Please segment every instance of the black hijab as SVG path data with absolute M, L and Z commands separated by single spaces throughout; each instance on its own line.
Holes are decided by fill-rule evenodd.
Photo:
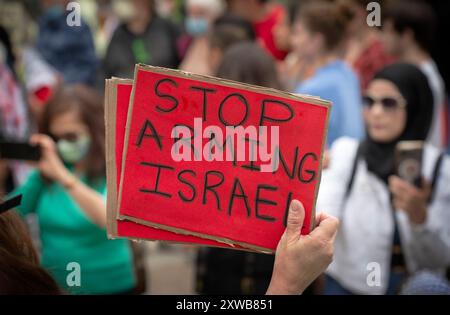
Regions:
M 366 132 L 366 138 L 361 144 L 359 154 L 364 158 L 367 163 L 369 171 L 373 173 L 386 183 L 389 176 L 395 174 L 395 146 L 399 141 L 408 140 L 425 140 L 429 132 L 433 114 L 433 96 L 426 77 L 418 68 L 410 64 L 402 63 L 395 63 L 384 68 L 376 74 L 372 80 L 378 79 L 382 79 L 390 81 L 397 87 L 407 103 L 406 109 L 407 113 L 406 125 L 402 134 L 396 139 L 388 143 L 380 143 L 371 138 L 368 132 Z

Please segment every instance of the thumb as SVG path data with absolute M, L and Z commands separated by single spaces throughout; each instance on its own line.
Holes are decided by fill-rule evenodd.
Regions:
M 297 200 L 293 200 L 290 205 L 287 220 L 286 231 L 285 231 L 288 242 L 295 241 L 299 239 L 301 230 L 305 216 L 305 211 L 303 205 Z

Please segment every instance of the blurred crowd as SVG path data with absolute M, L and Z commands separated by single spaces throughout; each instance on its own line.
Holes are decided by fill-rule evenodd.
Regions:
M 312 294 L 450 294 L 447 270 L 450 265 L 450 188 L 449 129 L 449 104 L 445 81 L 440 71 L 448 65 L 446 60 L 433 59 L 440 22 L 433 3 L 416 0 L 375 1 L 381 8 L 378 26 L 367 9 L 374 1 L 362 0 L 129 0 L 79 0 L 74 10 L 68 0 L 0 0 L 0 140 L 28 141 L 41 147 L 43 157 L 36 163 L 0 159 L 0 198 L 23 193 L 22 204 L 13 212 L 0 214 L 0 280 L 0 292 L 124 294 L 145 292 L 145 271 L 142 262 L 142 247 L 124 240 L 106 240 L 106 187 L 103 106 L 104 80 L 112 77 L 133 78 L 135 64 L 140 63 L 183 70 L 303 94 L 318 96 L 333 102 L 317 209 L 339 218 L 341 222 L 336 242 L 333 264 L 304 292 Z M 196 251 L 196 289 L 199 294 L 264 294 L 271 279 L 274 256 L 213 248 L 201 248 Z M 415 186 L 398 177 L 395 168 L 395 146 L 403 140 L 424 140 L 421 184 Z M 76 261 L 83 267 L 83 286 L 69 286 L 67 281 L 68 263 Z M 38 231 L 32 240 L 22 220 L 33 215 Z M 30 274 L 26 281 L 6 280 L 22 273 Z M 378 283 L 370 278 L 377 269 L 380 275 Z

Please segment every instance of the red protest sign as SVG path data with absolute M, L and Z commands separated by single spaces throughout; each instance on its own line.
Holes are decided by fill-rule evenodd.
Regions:
M 126 121 L 133 81 L 124 79 L 112 79 L 106 81 L 106 92 L 105 111 L 107 126 L 106 130 L 107 146 L 108 190 L 108 200 L 107 205 L 108 209 L 107 216 L 108 218 L 107 223 L 108 235 L 110 238 L 125 237 L 137 239 L 158 240 L 169 242 L 199 244 L 218 247 L 227 247 L 236 248 L 236 246 L 211 240 L 188 235 L 179 234 L 139 224 L 129 221 L 124 221 L 116 220 L 117 212 L 117 192 L 119 189 Z
M 325 142 L 329 103 L 318 99 L 207 77 L 187 74 L 178 71 L 144 66 L 137 66 L 127 123 L 119 198 L 119 211 L 117 219 L 130 221 L 174 232 L 235 244 L 255 250 L 274 251 L 284 229 L 288 206 L 292 199 L 300 199 L 305 206 L 306 214 L 302 234 L 309 233 L 312 227 L 316 195 L 320 179 L 320 168 L 323 147 Z M 271 154 L 269 172 L 263 147 Z M 255 160 L 246 159 L 254 148 L 258 152 Z M 238 133 L 235 126 L 249 132 Z M 239 139 L 249 145 L 240 147 Z M 230 130 L 235 132 L 232 137 L 227 137 Z M 276 129 L 280 137 L 272 137 Z M 225 161 L 219 159 L 220 154 L 226 157 Z M 182 135 L 177 131 L 180 126 L 183 130 Z M 257 133 L 251 133 L 252 127 L 257 129 Z M 264 131 L 270 134 L 260 138 Z M 238 159 L 242 152 L 244 160 Z

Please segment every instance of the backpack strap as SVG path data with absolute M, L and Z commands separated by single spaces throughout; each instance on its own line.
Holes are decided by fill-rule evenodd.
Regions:
M 341 206 L 342 212 L 342 216 L 345 208 L 346 204 L 352 188 L 358 165 L 358 162 L 360 154 L 360 144 L 358 144 L 358 147 L 356 151 L 355 157 L 354 157 L 350 175 L 342 201 Z M 342 223 L 342 217 L 340 219 Z
M 445 156 L 445 154 L 446 153 L 442 152 L 437 159 L 435 163 L 435 166 L 433 172 L 431 184 L 431 193 L 428 201 L 430 202 L 431 204 L 435 196 L 435 193 L 438 180 L 439 179 L 441 166 Z
M 349 180 L 347 184 L 345 193 L 344 196 L 343 203 L 344 205 L 349 196 L 353 185 L 356 172 L 358 164 L 358 162 L 360 154 L 360 146 L 359 144 L 354 158 L 352 167 Z

